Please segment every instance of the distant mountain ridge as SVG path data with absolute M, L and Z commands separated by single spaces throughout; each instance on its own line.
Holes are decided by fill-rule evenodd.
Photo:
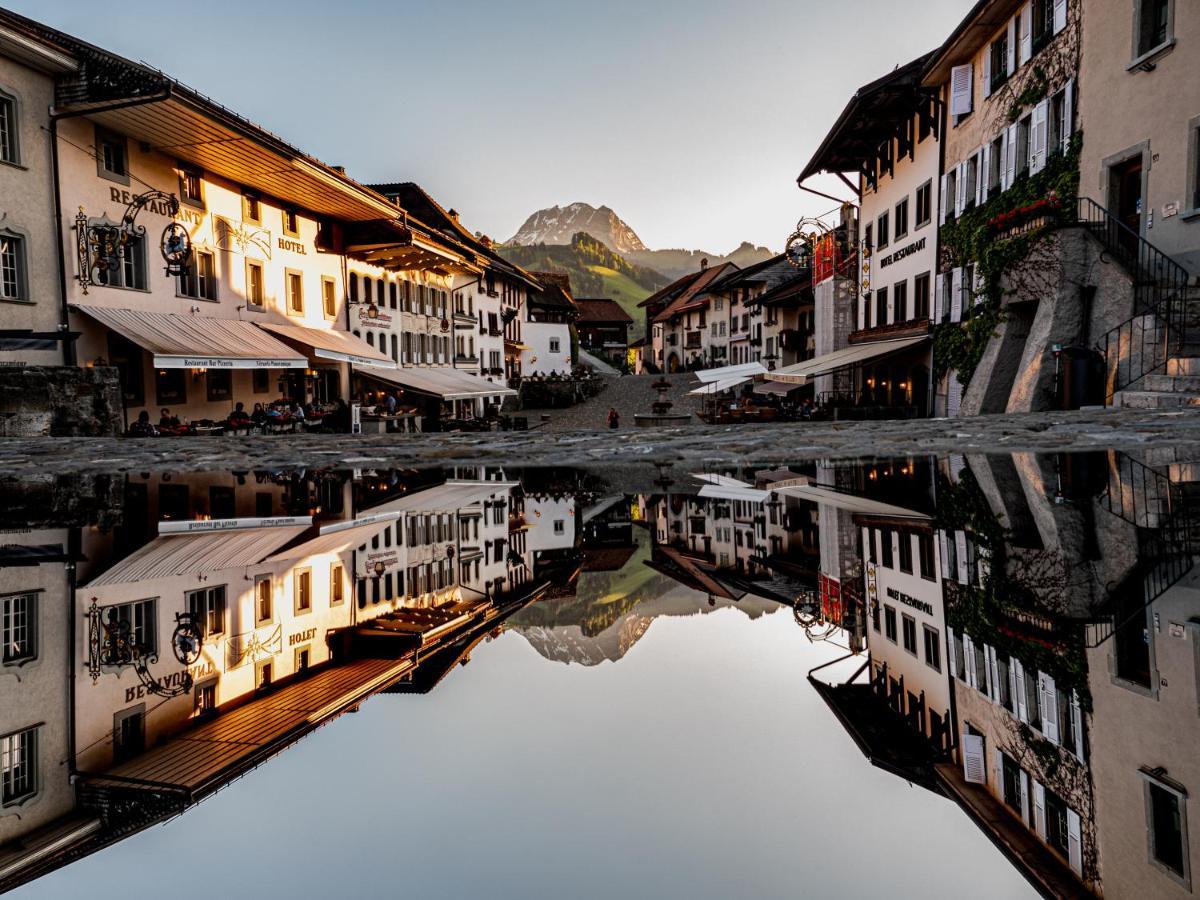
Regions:
M 631 227 L 606 205 L 598 208 L 578 201 L 565 207 L 556 206 L 534 212 L 507 243 L 506 247 L 569 246 L 580 232 L 585 233 L 636 266 L 646 267 L 672 280 L 697 270 L 705 258 L 712 266 L 731 261 L 741 268 L 763 261 L 774 255 L 769 249 L 744 242 L 728 256 L 700 250 L 671 249 L 650 250 Z

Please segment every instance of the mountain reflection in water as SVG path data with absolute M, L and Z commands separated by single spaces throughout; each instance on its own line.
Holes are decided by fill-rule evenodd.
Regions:
M 1187 824 L 1200 783 L 1200 597 L 1193 568 L 1193 466 L 1114 453 L 1082 455 L 915 458 L 665 475 L 637 494 L 594 471 L 500 469 L 225 472 L 3 482 L 0 547 L 0 888 L 30 896 L 123 895 L 130 870 L 185 897 L 206 895 L 211 865 L 260 895 L 327 895 L 352 877 L 364 895 L 464 896 L 730 896 L 913 894 L 992 896 L 1188 896 L 1197 855 Z M 596 843 L 623 854 L 615 870 L 593 868 Z M 700 846 L 738 836 L 736 860 Z M 541 842 L 536 868 L 518 865 Z

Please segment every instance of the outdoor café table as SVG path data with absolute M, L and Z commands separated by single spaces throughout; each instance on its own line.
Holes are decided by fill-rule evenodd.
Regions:
M 195 425 L 193 428 L 195 434 L 200 436 L 218 434 L 222 433 L 224 431 L 224 427 L 219 425 L 205 426 Z

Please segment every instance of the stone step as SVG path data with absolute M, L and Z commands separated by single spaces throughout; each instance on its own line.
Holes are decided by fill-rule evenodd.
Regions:
M 1200 407 L 1200 394 L 1192 394 L 1167 391 L 1137 390 L 1118 391 L 1114 396 L 1113 405 L 1120 408 L 1137 409 L 1162 409 Z
M 1192 462 L 1178 463 L 1171 464 L 1168 468 L 1169 479 L 1176 484 L 1191 484 L 1200 483 L 1200 463 Z
M 1165 374 L 1152 374 L 1145 377 L 1138 386 L 1139 389 L 1156 392 L 1195 393 L 1200 394 L 1200 374 L 1179 375 Z
M 1175 357 L 1167 361 L 1166 374 L 1170 376 L 1185 376 L 1200 375 L 1200 357 L 1188 357 Z

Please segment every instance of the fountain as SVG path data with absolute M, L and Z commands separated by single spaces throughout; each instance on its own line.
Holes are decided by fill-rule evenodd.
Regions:
M 677 426 L 689 424 L 691 418 L 690 413 L 671 413 L 670 411 L 674 404 L 665 398 L 665 394 L 672 388 L 671 382 L 664 377 L 660 378 L 650 386 L 658 393 L 658 400 L 652 403 L 650 413 L 635 413 L 634 417 L 637 427 Z

